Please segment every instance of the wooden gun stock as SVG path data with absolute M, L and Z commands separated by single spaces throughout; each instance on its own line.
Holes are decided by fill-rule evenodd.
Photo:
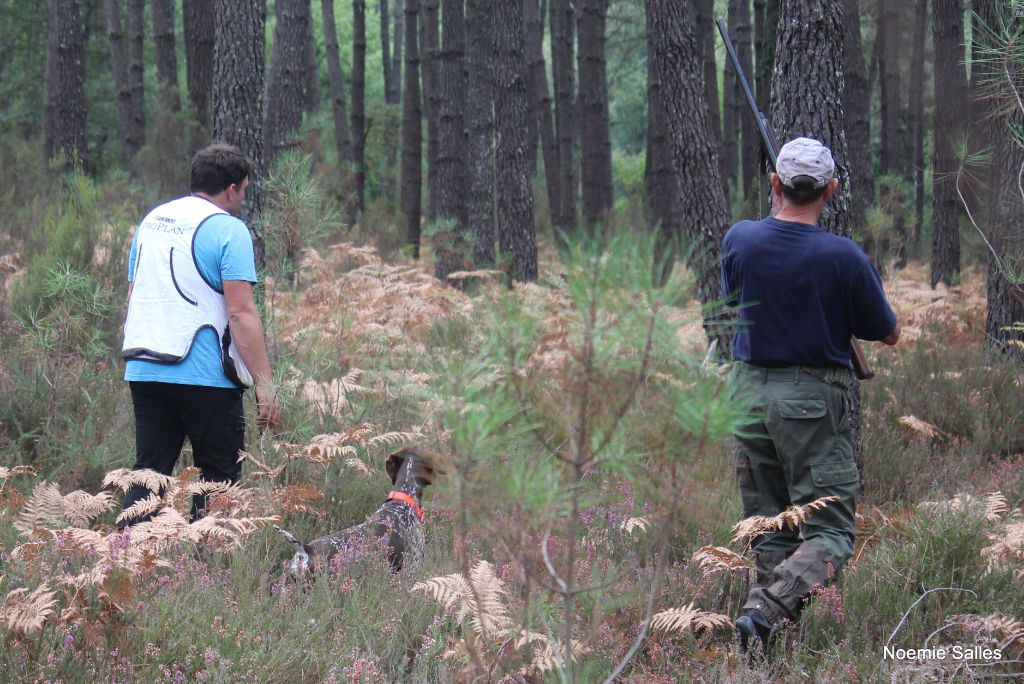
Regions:
M 725 45 L 726 50 L 755 121 L 766 157 L 772 171 L 776 171 L 776 164 L 779 146 L 776 141 L 774 133 L 766 115 L 758 109 L 748 82 L 742 69 L 734 46 L 729 36 L 727 25 L 724 19 L 719 18 L 716 23 Z M 865 356 L 858 339 L 850 338 L 851 358 L 853 371 L 858 380 L 866 380 L 874 377 L 874 373 Z

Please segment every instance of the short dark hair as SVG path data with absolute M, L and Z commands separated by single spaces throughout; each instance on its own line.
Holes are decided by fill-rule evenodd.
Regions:
M 216 143 L 198 151 L 192 159 L 190 173 L 190 192 L 201 192 L 212 196 L 219 194 L 233 184 L 239 185 L 254 172 L 254 163 L 235 146 L 221 143 Z
M 795 205 L 805 205 L 814 203 L 822 197 L 829 185 L 829 182 L 820 187 L 815 187 L 817 181 L 812 176 L 794 176 L 792 186 L 781 183 L 783 196 Z

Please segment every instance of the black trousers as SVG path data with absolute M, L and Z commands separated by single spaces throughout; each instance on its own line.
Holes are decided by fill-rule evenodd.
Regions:
M 238 481 L 242 472 L 237 453 L 244 448 L 244 430 L 243 391 L 239 389 L 152 382 L 130 382 L 136 426 L 136 462 L 132 470 L 149 469 L 170 476 L 179 457 L 186 435 L 191 443 L 194 461 L 205 481 Z M 127 491 L 123 504 L 125 509 L 150 495 L 150 490 L 136 484 Z M 206 507 L 205 497 L 195 496 L 192 503 L 192 518 Z M 144 519 L 127 520 L 132 525 Z

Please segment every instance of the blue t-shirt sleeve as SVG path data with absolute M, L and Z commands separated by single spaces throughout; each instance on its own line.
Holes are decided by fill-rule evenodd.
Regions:
M 896 316 L 886 299 L 880 277 L 869 259 L 865 256 L 857 276 L 853 279 L 851 324 L 853 335 L 857 338 L 870 341 L 876 341 L 885 338 L 895 329 L 897 322 Z
M 134 279 L 137 257 L 137 249 L 138 231 L 136 230 L 130 249 L 128 264 L 128 282 L 133 283 Z
M 196 235 L 194 245 L 196 261 L 204 278 L 218 289 L 223 290 L 223 280 L 236 280 L 254 283 L 258 281 L 255 268 L 253 244 L 249 231 L 243 222 L 235 217 L 226 214 L 211 217 L 201 226 Z

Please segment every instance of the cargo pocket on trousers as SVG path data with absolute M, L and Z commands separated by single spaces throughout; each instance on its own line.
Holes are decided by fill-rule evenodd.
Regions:
M 798 470 L 808 458 L 807 451 L 814 445 L 818 445 L 826 434 L 831 440 L 832 431 L 831 426 L 823 423 L 827 413 L 826 402 L 821 399 L 781 399 L 777 401 L 774 424 L 772 430 L 778 452 L 783 461 L 790 461 Z M 830 451 L 831 444 L 823 446 Z
M 839 486 L 857 482 L 859 478 L 856 462 L 850 461 L 841 461 L 839 462 L 824 463 L 811 466 L 812 483 L 816 489 L 831 489 Z

